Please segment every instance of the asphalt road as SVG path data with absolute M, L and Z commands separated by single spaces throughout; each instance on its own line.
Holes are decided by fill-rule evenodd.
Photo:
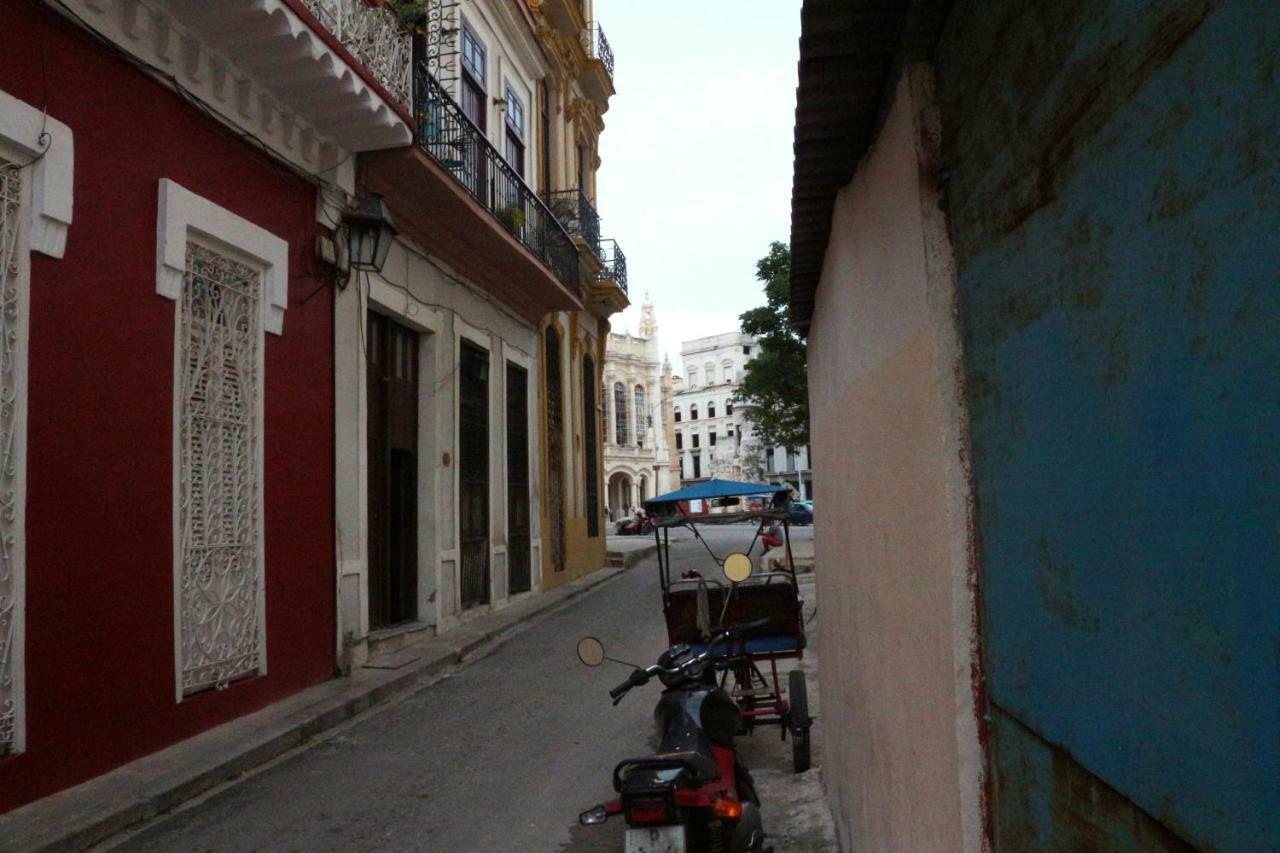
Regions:
M 651 559 L 527 627 L 490 654 L 423 690 L 377 709 L 328 738 L 123 840 L 115 849 L 129 851 L 573 851 L 620 851 L 624 826 L 617 818 L 600 827 L 580 827 L 576 815 L 611 795 L 610 773 L 618 759 L 650 750 L 656 685 L 635 691 L 614 708 L 606 692 L 626 677 L 627 668 L 610 664 L 590 670 L 576 660 L 575 642 L 586 634 L 600 638 L 611 656 L 647 665 L 666 647 L 655 565 Z M 766 831 L 795 842 L 777 850 L 829 850 L 820 807 L 815 810 L 816 770 L 793 778 L 787 768 L 788 753 L 772 731 L 745 739 L 744 756 L 757 775 L 765 805 Z M 682 541 L 671 546 L 676 566 L 707 568 L 706 552 L 698 542 Z M 712 529 L 707 535 L 716 550 L 731 550 L 746 528 Z M 807 826 L 780 834 L 784 814 L 807 812 Z M 773 804 L 768 789 L 777 787 Z

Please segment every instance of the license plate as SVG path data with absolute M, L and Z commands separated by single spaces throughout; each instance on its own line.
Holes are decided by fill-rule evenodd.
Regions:
M 626 833 L 625 844 L 625 853 L 686 853 L 686 834 L 684 825 L 672 825 L 655 827 L 629 828 Z

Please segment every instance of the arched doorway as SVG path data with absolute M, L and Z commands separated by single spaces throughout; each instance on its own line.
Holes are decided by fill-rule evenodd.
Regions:
M 610 520 L 616 521 L 630 514 L 631 507 L 636 504 L 633 493 L 632 482 L 630 476 L 623 472 L 615 472 L 609 479 L 607 491 Z

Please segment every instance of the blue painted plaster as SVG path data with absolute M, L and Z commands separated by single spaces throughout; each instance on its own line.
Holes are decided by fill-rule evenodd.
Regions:
M 1280 3 L 1246 0 L 1222 3 L 1173 46 L 1154 36 L 1141 47 L 1168 56 L 1126 57 L 1124 34 L 1151 23 L 1162 3 L 1082 3 L 1098 12 L 1030 46 L 1017 33 L 949 24 L 955 44 L 939 58 L 945 132 L 952 131 L 953 196 L 965 199 L 953 216 L 970 399 L 982 558 L 983 636 L 991 700 L 1187 841 L 1224 852 L 1280 848 Z M 1053 147 L 1074 128 L 1049 127 L 1075 66 L 1102 65 L 1098 98 L 1116 103 L 1069 151 Z M 1056 51 L 1042 87 L 1017 87 L 1021 63 Z M 1029 818 L 1051 839 L 1056 812 L 1042 799 Z M 958 5 L 955 15 L 991 15 L 994 7 L 1041 5 L 1009 2 Z M 1010 141 L 985 161 L 975 154 L 1002 134 Z M 973 81 L 968 92 L 946 93 L 948 76 Z

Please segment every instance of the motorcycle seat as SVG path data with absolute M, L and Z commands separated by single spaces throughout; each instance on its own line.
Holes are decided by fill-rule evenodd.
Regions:
M 614 772 L 614 782 L 615 790 L 622 791 L 624 778 L 636 772 L 653 771 L 668 769 L 684 769 L 689 772 L 695 785 L 702 785 L 717 779 L 720 774 L 720 768 L 714 757 L 699 751 L 682 751 L 658 753 L 649 756 L 624 760 L 617 765 Z

